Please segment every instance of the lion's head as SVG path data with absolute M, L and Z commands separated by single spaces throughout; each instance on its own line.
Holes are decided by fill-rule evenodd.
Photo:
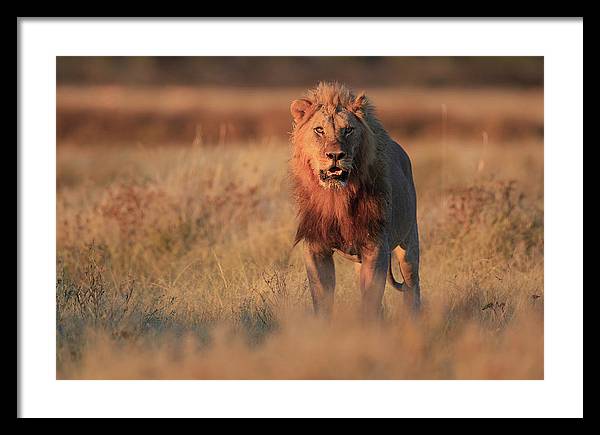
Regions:
M 295 243 L 302 239 L 323 245 L 341 245 L 349 243 L 359 246 L 379 233 L 384 221 L 383 206 L 386 197 L 385 164 L 379 156 L 378 140 L 375 131 L 379 125 L 373 113 L 373 109 L 364 94 L 356 96 L 345 86 L 335 83 L 321 83 L 308 93 L 305 98 L 293 101 L 290 108 L 294 121 L 291 139 L 294 147 L 294 153 L 291 163 L 292 179 L 300 220 Z
M 373 141 L 368 140 L 372 133 L 367 122 L 370 107 L 364 93 L 356 96 L 344 86 L 336 83 L 320 83 L 316 88 L 308 92 L 306 98 L 294 100 L 290 108 L 294 121 L 292 140 L 295 146 L 295 153 L 308 164 L 318 184 L 325 189 L 344 189 L 352 177 L 357 175 L 360 166 L 368 165 L 373 156 Z

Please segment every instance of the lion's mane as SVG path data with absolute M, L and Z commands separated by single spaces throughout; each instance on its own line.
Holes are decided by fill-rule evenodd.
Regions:
M 352 246 L 359 248 L 379 236 L 386 222 L 385 211 L 389 195 L 386 164 L 381 152 L 380 137 L 383 128 L 374 115 L 374 109 L 363 94 L 357 97 L 344 86 L 336 83 L 321 83 L 314 89 L 309 91 L 305 99 L 311 101 L 314 112 L 323 106 L 337 107 L 352 111 L 362 123 L 362 141 L 354 161 L 352 172 L 346 189 L 324 189 L 320 187 L 304 151 L 310 139 L 307 133 L 302 132 L 301 124 L 295 125 L 291 134 L 294 151 L 291 161 L 291 174 L 292 186 L 297 207 L 299 223 L 294 244 L 302 240 L 326 248 L 338 246 Z

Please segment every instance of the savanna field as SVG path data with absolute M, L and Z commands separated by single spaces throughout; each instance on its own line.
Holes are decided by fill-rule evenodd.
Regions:
M 331 323 L 314 318 L 300 247 L 292 247 L 296 223 L 287 174 L 290 145 L 286 135 L 291 130 L 290 102 L 304 93 L 300 88 L 104 87 L 64 86 L 57 88 L 57 155 L 56 358 L 58 379 L 544 379 L 544 312 L 543 93 L 541 89 L 484 88 L 480 89 L 424 88 L 366 89 L 384 126 L 411 156 L 418 197 L 423 313 L 414 319 L 404 311 L 403 296 L 388 285 L 384 297 L 384 320 L 368 325 L 357 318 L 360 296 L 353 264 L 336 256 L 336 307 Z

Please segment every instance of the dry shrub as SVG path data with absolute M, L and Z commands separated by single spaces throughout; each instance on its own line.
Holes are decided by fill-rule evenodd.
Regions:
M 114 220 L 117 224 L 119 229 L 121 238 L 132 244 L 136 237 L 142 238 L 146 236 L 147 227 L 156 228 L 158 222 L 154 221 L 148 222 L 148 218 L 157 218 L 157 213 L 152 214 L 154 208 L 168 206 L 167 198 L 164 192 L 152 187 L 147 188 L 130 184 L 119 183 L 118 185 L 109 187 L 106 192 L 106 196 L 99 207 L 101 214 L 106 218 Z
M 516 207 L 520 206 L 524 197 L 523 193 L 518 194 L 515 189 L 515 180 L 497 181 L 485 184 L 478 184 L 461 188 L 454 188 L 448 192 L 447 202 L 448 214 L 451 219 L 456 223 L 462 225 L 463 229 L 468 231 L 477 225 L 493 224 L 501 220 L 509 217 Z
M 56 288 L 56 312 L 58 355 L 61 355 L 60 348 L 67 347 L 71 356 L 77 359 L 83 349 L 85 335 L 92 331 L 105 334 L 116 340 L 135 340 L 151 329 L 162 326 L 169 313 L 169 309 L 175 301 L 175 297 L 168 297 L 159 289 L 141 289 L 134 276 L 128 276 L 118 281 L 113 276 L 109 276 L 110 255 L 106 248 L 92 243 L 77 251 L 78 258 L 68 266 L 59 258 L 57 270 L 58 274 Z
M 498 180 L 490 178 L 470 185 L 453 188 L 447 191 L 443 218 L 439 221 L 438 236 L 451 246 L 466 247 L 472 252 L 475 247 L 480 248 L 477 252 L 484 258 L 500 255 L 506 260 L 510 260 L 516 255 L 530 256 L 543 254 L 543 211 L 540 198 L 530 198 L 519 188 L 516 180 Z
M 251 344 L 257 344 L 264 340 L 267 334 L 277 330 L 288 318 L 296 316 L 300 313 L 307 313 L 309 308 L 306 303 L 308 298 L 308 286 L 306 282 L 289 284 L 289 280 L 293 279 L 291 269 L 282 267 L 278 269 L 274 267 L 267 267 L 261 273 L 260 279 L 253 283 L 249 289 L 248 294 L 234 311 L 234 323 L 238 326 L 236 330 L 247 338 L 247 342 Z

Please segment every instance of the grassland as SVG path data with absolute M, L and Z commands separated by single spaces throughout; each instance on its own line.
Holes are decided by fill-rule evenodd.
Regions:
M 197 105 L 222 114 L 234 126 L 244 116 L 266 125 L 285 116 L 293 91 L 259 92 L 180 91 L 112 90 L 113 94 L 70 88 L 58 91 L 59 133 L 57 153 L 57 378 L 66 379 L 543 379 L 543 146 L 539 128 L 543 114 L 541 92 L 490 90 L 463 96 L 455 91 L 418 91 L 408 102 L 396 93 L 375 92 L 373 98 L 385 120 L 393 110 L 402 125 L 402 113 L 410 113 L 421 128 L 393 134 L 412 157 L 419 200 L 418 214 L 421 233 L 423 315 L 415 320 L 404 314 L 402 294 L 386 289 L 383 323 L 365 326 L 355 315 L 360 301 L 353 265 L 337 258 L 336 312 L 330 324 L 312 317 L 305 273 L 298 247 L 292 249 L 295 220 L 286 171 L 290 151 L 283 127 L 255 131 L 251 134 L 211 136 L 211 118 L 196 123 Z M 191 121 L 182 127 L 188 134 L 166 141 L 161 126 L 178 115 Z M 103 116 L 124 101 L 121 127 L 113 129 Z M 130 121 L 145 111 L 154 113 L 148 126 Z M 506 128 L 512 118 L 522 120 L 521 129 Z M 88 117 L 78 124 L 77 107 Z M 440 110 L 443 104 L 448 114 L 443 125 Z M 154 138 L 136 142 L 135 137 Z

